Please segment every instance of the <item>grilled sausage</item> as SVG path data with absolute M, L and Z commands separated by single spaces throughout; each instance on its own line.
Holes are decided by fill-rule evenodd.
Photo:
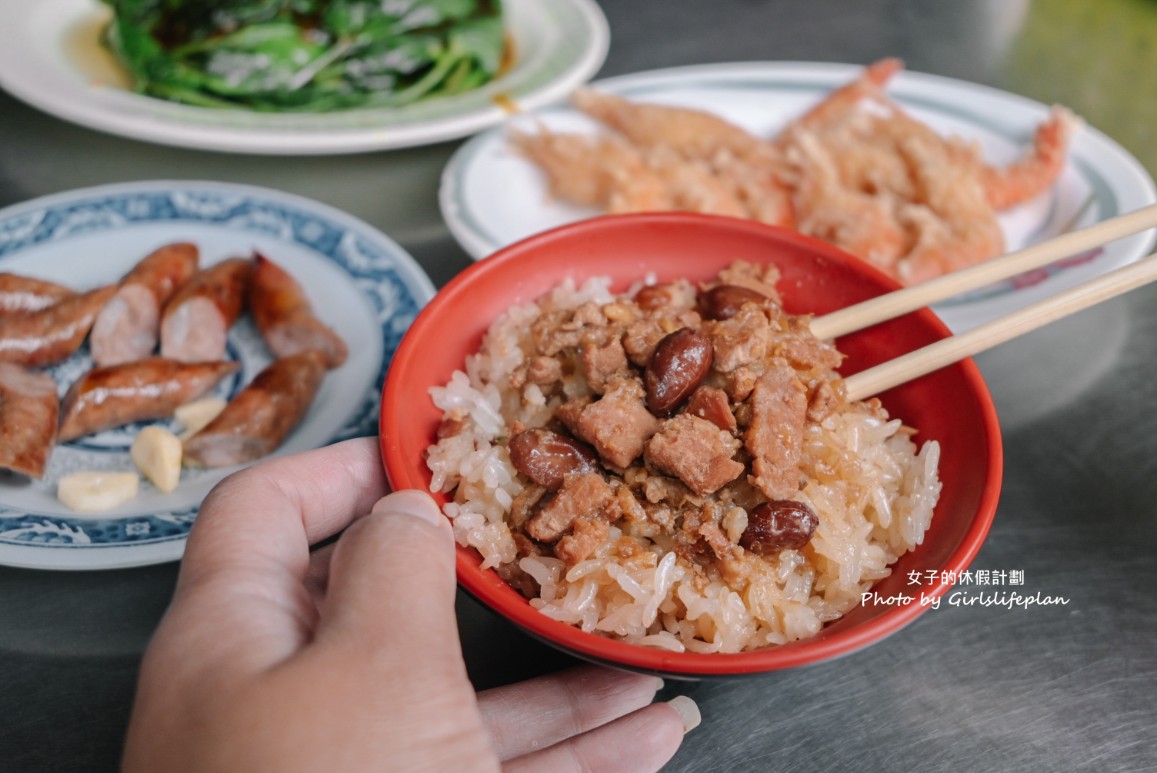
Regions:
M 131 422 L 171 416 L 177 407 L 207 393 L 223 378 L 238 369 L 239 365 L 231 361 L 184 363 L 158 358 L 149 358 L 111 367 L 93 369 L 79 379 L 69 389 L 62 402 L 59 440 L 66 441 Z
M 23 314 L 39 311 L 55 304 L 64 299 L 76 295 L 73 291 L 55 283 L 0 271 L 0 316 L 15 314 Z
M 169 301 L 163 310 L 160 333 L 162 357 L 185 362 L 217 361 L 224 358 L 227 332 L 241 312 L 253 264 L 249 259 L 234 258 L 223 261 L 200 272 L 182 286 Z
M 59 406 L 55 381 L 46 373 L 30 370 L 12 363 L 0 362 L 0 438 L 0 468 L 11 470 L 37 478 L 42 478 L 55 441 Z
M 157 344 L 161 310 L 172 295 L 197 272 L 199 251 L 195 245 L 188 243 L 176 243 L 161 247 L 141 260 L 123 280 L 117 292 L 96 318 L 91 334 L 90 345 L 94 362 L 100 368 L 142 359 L 152 354 Z
M 66 359 L 78 349 L 89 331 L 96 316 L 116 291 L 116 286 L 106 286 L 83 294 L 70 297 L 39 311 L 0 319 L 0 360 L 36 367 L 54 364 Z
M 317 349 L 325 353 L 328 368 L 338 367 L 347 359 L 348 351 L 345 342 L 331 329 L 314 316 L 310 304 L 299 283 L 281 267 L 261 254 L 256 254 L 256 263 L 249 291 L 249 307 L 257 326 L 270 350 L 278 357 L 287 357 L 311 349 Z
M 300 354 L 274 361 L 265 369 L 227 405 L 223 412 L 207 426 L 184 443 L 184 462 L 190 466 L 223 467 L 244 463 L 263 457 L 276 449 L 305 416 L 323 379 L 326 369 L 326 357 L 317 350 L 309 350 Z

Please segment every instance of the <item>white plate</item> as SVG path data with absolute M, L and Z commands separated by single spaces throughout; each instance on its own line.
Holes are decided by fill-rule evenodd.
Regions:
M 0 270 L 40 277 L 83 290 L 116 281 L 143 256 L 167 242 L 190 241 L 200 246 L 202 265 L 259 250 L 289 271 L 306 289 L 316 313 L 346 340 L 351 354 L 347 362 L 327 374 L 309 413 L 275 455 L 302 451 L 350 437 L 376 435 L 381 386 L 389 360 L 409 323 L 434 292 L 431 281 L 403 249 L 369 225 L 326 205 L 272 190 L 220 183 L 159 181 L 102 186 L 46 197 L 0 211 Z M 55 481 L 68 472 L 85 469 L 133 470 L 127 451 L 138 428 L 131 426 L 56 446 L 43 482 L 0 472 L 0 564 L 51 569 L 94 569 L 148 564 L 178 559 L 200 502 L 212 486 L 235 468 L 184 471 L 178 490 L 166 496 L 143 480 L 139 497 L 114 510 L 92 516 L 78 515 L 55 500 Z M 227 399 L 272 360 L 252 322 L 244 316 L 229 333 L 229 354 L 243 366 L 216 391 Z M 86 347 L 52 371 L 61 392 L 92 365 Z
M 516 52 L 514 66 L 499 78 L 472 92 L 397 108 L 376 108 L 319 114 L 267 113 L 199 108 L 142 96 L 127 90 L 128 79 L 112 55 L 103 49 L 97 39 L 111 12 L 97 0 L 0 0 L 0 30 L 4 31 L 0 55 L 0 86 L 19 98 L 53 115 L 91 128 L 146 141 L 200 149 L 272 155 L 338 154 L 422 145 L 463 137 L 499 122 L 508 114 L 498 103 L 509 99 L 528 110 L 557 100 L 590 78 L 604 62 L 609 42 L 608 23 L 594 0 L 505 0 L 506 23 Z
M 542 172 L 511 149 L 505 137 L 510 125 L 532 130 L 537 121 L 559 131 L 597 131 L 597 125 L 570 107 L 554 106 L 520 117 L 473 138 L 456 152 L 443 174 L 439 199 L 443 215 L 456 240 L 476 259 L 534 233 L 597 214 L 592 210 L 551 199 Z M 754 63 L 696 66 L 643 73 L 600 81 L 595 87 L 637 100 L 692 107 L 715 112 L 761 136 L 771 136 L 821 97 L 856 76 L 861 68 L 846 65 L 806 63 Z M 1069 161 L 1058 182 L 1048 194 L 999 216 L 1009 251 L 1157 201 L 1153 180 L 1139 163 L 1113 140 L 1087 125 L 1075 135 Z M 1007 164 L 1018 157 L 1049 110 L 1040 103 L 991 88 L 931 75 L 902 71 L 890 84 L 887 92 L 915 116 L 942 132 L 978 141 L 987 159 Z M 1096 253 L 996 285 L 936 306 L 936 311 L 955 332 L 965 330 L 1144 256 L 1154 241 L 1149 233 L 1123 239 Z

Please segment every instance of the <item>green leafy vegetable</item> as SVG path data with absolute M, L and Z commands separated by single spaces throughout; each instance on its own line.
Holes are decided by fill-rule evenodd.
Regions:
M 501 0 L 176 0 L 104 0 L 116 14 L 103 35 L 105 44 L 124 62 L 140 93 L 205 107 L 239 108 L 263 111 L 323 111 L 372 106 L 395 106 L 476 89 L 498 75 L 505 47 Z

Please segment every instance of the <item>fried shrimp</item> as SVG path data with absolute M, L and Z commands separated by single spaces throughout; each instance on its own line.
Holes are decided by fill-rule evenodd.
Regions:
M 713 114 L 693 109 L 645 103 L 633 103 L 618 96 L 584 88 L 573 93 L 571 100 L 581 111 L 625 136 L 631 142 L 644 148 L 666 147 L 688 158 L 711 159 L 722 150 L 738 158 L 751 159 L 773 154 L 770 144 L 735 125 Z
M 800 231 L 838 246 L 890 273 L 894 273 L 896 263 L 906 250 L 908 237 L 896 218 L 895 203 L 891 197 L 871 195 L 845 185 L 841 178 L 834 154 L 811 132 L 798 127 L 791 132 L 790 157 L 798 170 L 799 179 L 794 198 L 794 205 Z
M 1004 168 L 985 162 L 978 144 L 937 133 L 888 96 L 886 86 L 904 68 L 901 60 L 889 58 L 870 64 L 855 79 L 830 93 L 772 137 L 760 137 L 714 114 L 686 107 L 639 103 L 584 87 L 572 95 L 574 105 L 607 128 L 597 136 L 555 134 L 542 127 L 537 134 L 512 133 L 513 144 L 545 171 L 553 196 L 613 212 L 681 210 L 749 218 L 784 227 L 833 243 L 909 284 L 998 256 L 1006 246 L 996 212 L 1028 201 L 1046 191 L 1063 171 L 1071 139 L 1081 121 L 1066 109 L 1055 106 L 1022 159 Z
M 978 160 L 980 178 L 988 201 L 994 209 L 1003 210 L 1025 202 L 1039 195 L 1052 185 L 1060 175 L 1066 161 L 1068 149 L 1072 136 L 1082 122 L 1070 110 L 1054 105 L 1048 118 L 1036 131 L 1033 145 L 1026 157 L 1008 167 L 1000 168 L 987 165 Z
M 792 199 L 792 187 L 788 180 L 790 174 L 787 163 L 777 154 L 761 162 L 752 162 L 737 157 L 726 151 L 721 151 L 712 158 L 711 166 L 717 176 L 729 182 L 753 219 L 772 225 L 791 228 L 796 227 L 796 216 Z
M 536 133 L 514 133 L 512 137 L 517 147 L 540 166 L 546 173 L 552 194 L 560 198 L 591 206 L 602 207 L 613 213 L 682 210 L 747 218 L 751 213 L 739 196 L 738 183 L 715 175 L 705 162 L 683 158 L 662 145 L 650 151 L 642 151 L 614 135 L 596 138 L 584 135 L 555 133 L 543 129 Z
M 747 218 L 752 216 L 750 211 L 741 199 L 737 181 L 716 175 L 709 164 L 699 160 L 682 158 L 665 146 L 659 146 L 646 153 L 646 162 L 650 170 L 664 181 L 673 198 L 674 208 L 706 214 L 715 214 Z
M 849 118 L 858 108 L 863 99 L 882 97 L 884 88 L 890 79 L 904 67 L 903 62 L 895 58 L 887 58 L 874 63 L 865 68 L 860 77 L 848 84 L 834 91 L 813 107 L 795 122 L 798 125 L 814 130 L 832 126 Z
M 511 131 L 511 140 L 517 149 L 533 161 L 545 172 L 551 194 L 558 198 L 584 205 L 607 208 L 613 212 L 648 211 L 664 211 L 674 207 L 673 199 L 662 180 L 649 169 L 643 156 L 635 147 L 615 136 L 593 137 L 585 135 L 552 132 L 543 127 L 534 133 Z
M 915 283 L 983 261 L 1004 252 L 1004 236 L 979 179 L 959 174 L 958 162 L 938 143 L 914 135 L 899 145 L 899 149 L 908 161 L 915 177 L 916 193 L 913 202 L 901 208 L 900 217 L 912 230 L 913 246 L 897 265 L 897 276 L 906 283 Z

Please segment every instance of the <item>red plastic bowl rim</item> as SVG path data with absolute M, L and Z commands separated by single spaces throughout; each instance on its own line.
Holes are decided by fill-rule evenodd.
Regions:
M 733 676 L 760 673 L 818 663 L 853 653 L 900 630 L 930 607 L 917 598 L 910 603 L 894 605 L 867 621 L 840 632 L 743 653 L 677 653 L 606 638 L 544 616 L 519 597 L 511 597 L 508 586 L 490 570 L 480 572 L 478 552 L 456 544 L 457 581 L 472 596 L 529 633 L 584 658 L 651 672 L 698 676 Z M 474 263 L 447 283 L 417 316 L 396 350 L 384 387 L 380 420 L 380 439 L 387 476 L 393 489 L 428 488 L 428 478 L 423 480 L 399 445 L 390 443 L 392 413 L 386 407 L 398 404 L 402 381 L 393 374 L 407 371 L 408 362 L 423 355 L 418 344 L 440 313 L 479 278 L 530 251 L 537 252 L 558 241 L 580 238 L 594 229 L 700 222 L 706 227 L 765 232 L 775 230 L 780 240 L 800 245 L 833 260 L 872 275 L 886 285 L 895 283 L 879 270 L 826 243 L 798 233 L 739 219 L 684 213 L 649 213 L 595 217 L 535 234 Z M 959 363 L 968 386 L 978 399 L 987 440 L 988 463 L 977 515 L 957 548 L 944 564 L 937 580 L 920 588 L 924 599 L 939 598 L 953 586 L 949 578 L 966 569 L 982 546 L 994 517 L 1000 492 L 1003 464 L 1002 447 L 997 414 L 984 380 L 970 358 Z M 942 321 L 926 308 L 912 313 L 944 337 L 951 334 Z

